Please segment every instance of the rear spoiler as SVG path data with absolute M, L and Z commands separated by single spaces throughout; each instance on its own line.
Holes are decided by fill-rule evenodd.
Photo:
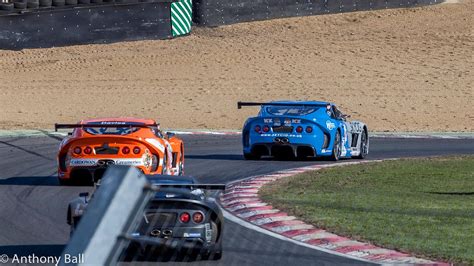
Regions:
M 274 106 L 315 106 L 319 107 L 323 106 L 327 106 L 328 105 L 320 104 L 312 104 L 294 103 L 287 103 L 269 102 L 240 102 L 240 100 L 237 104 L 237 108 L 240 109 L 244 106 L 259 106 L 263 105 Z
M 109 122 L 106 124 L 60 124 L 56 123 L 55 126 L 55 131 L 58 131 L 58 129 L 79 128 L 112 128 L 123 127 L 127 127 L 134 128 L 132 127 L 141 128 L 147 128 L 160 126 L 157 123 L 151 124 L 127 123 L 129 122 Z
M 147 184 L 144 189 L 158 192 L 162 188 L 191 188 L 195 189 L 214 190 L 225 190 L 226 186 L 225 184 Z

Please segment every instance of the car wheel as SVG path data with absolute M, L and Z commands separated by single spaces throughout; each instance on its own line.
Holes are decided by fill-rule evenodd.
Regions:
M 335 137 L 334 146 L 333 144 L 333 149 L 332 153 L 331 158 L 333 161 L 337 161 L 340 159 L 341 153 L 341 136 L 339 131 L 338 130 Z
M 202 260 L 210 260 L 208 259 L 215 260 L 220 260 L 222 257 L 222 247 L 220 244 L 219 247 L 209 250 L 203 251 L 200 255 Z M 217 224 L 213 221 L 211 221 L 211 226 L 212 234 L 211 243 L 216 244 L 218 236 L 219 233 Z
M 183 176 L 184 174 L 184 169 L 183 164 L 181 161 L 179 164 L 178 170 L 178 174 L 179 176 Z
M 360 159 L 364 159 L 367 156 L 368 152 L 368 139 L 367 132 L 364 130 L 361 135 L 361 141 L 359 149 L 360 150 L 360 154 L 354 158 Z
M 162 173 L 162 175 L 166 175 L 167 173 L 167 153 L 165 150 L 165 153 L 163 157 Z
M 220 260 L 222 257 L 222 250 L 212 252 L 208 251 L 204 254 L 201 254 L 201 259 L 204 260 L 210 260 L 208 259 L 215 260 Z
M 244 156 L 245 160 L 258 160 L 260 159 L 260 155 L 258 155 L 251 153 L 244 153 Z

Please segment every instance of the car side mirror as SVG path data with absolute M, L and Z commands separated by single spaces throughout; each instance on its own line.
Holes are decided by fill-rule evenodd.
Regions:
M 344 119 L 352 117 L 350 116 L 352 115 L 343 114 L 341 117 Z
M 166 137 L 169 139 L 175 136 L 176 134 L 172 132 L 166 132 Z

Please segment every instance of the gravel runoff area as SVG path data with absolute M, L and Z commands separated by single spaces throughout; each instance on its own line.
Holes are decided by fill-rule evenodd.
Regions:
M 445 131 L 474 132 L 473 60 L 474 42 L 473 34 L 474 16 L 474 0 L 464 0 L 456 3 L 408 9 L 385 10 L 294 18 L 240 24 L 215 28 L 195 28 L 190 36 L 164 41 L 144 41 L 16 51 L 0 51 L 0 129 L 50 129 L 55 122 L 74 122 L 83 118 L 115 116 L 131 116 L 157 118 L 167 128 L 239 129 L 246 117 L 257 112 L 255 107 L 237 111 L 236 100 L 310 99 L 325 100 L 338 103 L 344 111 L 365 122 L 375 131 Z
M 461 157 L 442 157 L 427 159 L 407 159 L 355 165 L 319 170 L 281 179 L 264 187 L 258 192 L 264 201 L 281 210 L 298 217 L 309 223 L 332 232 L 355 239 L 368 241 L 373 244 L 414 254 L 451 262 L 473 264 L 474 228 L 474 156 L 465 156 Z

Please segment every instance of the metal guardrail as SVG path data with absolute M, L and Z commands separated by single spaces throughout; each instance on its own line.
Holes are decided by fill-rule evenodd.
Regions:
M 119 240 L 119 236 L 125 234 L 130 233 L 133 228 L 133 223 L 137 218 L 142 216 L 149 199 L 153 196 L 155 192 L 148 189 L 144 189 L 148 183 L 146 177 L 138 170 L 132 167 L 118 166 L 110 167 L 104 176 L 101 185 L 94 194 L 80 222 L 69 243 L 63 253 L 59 265 L 74 265 L 78 264 L 91 265 L 109 265 L 113 264 L 117 261 L 124 244 Z M 72 256 L 83 258 L 80 262 L 76 262 L 64 259 Z

